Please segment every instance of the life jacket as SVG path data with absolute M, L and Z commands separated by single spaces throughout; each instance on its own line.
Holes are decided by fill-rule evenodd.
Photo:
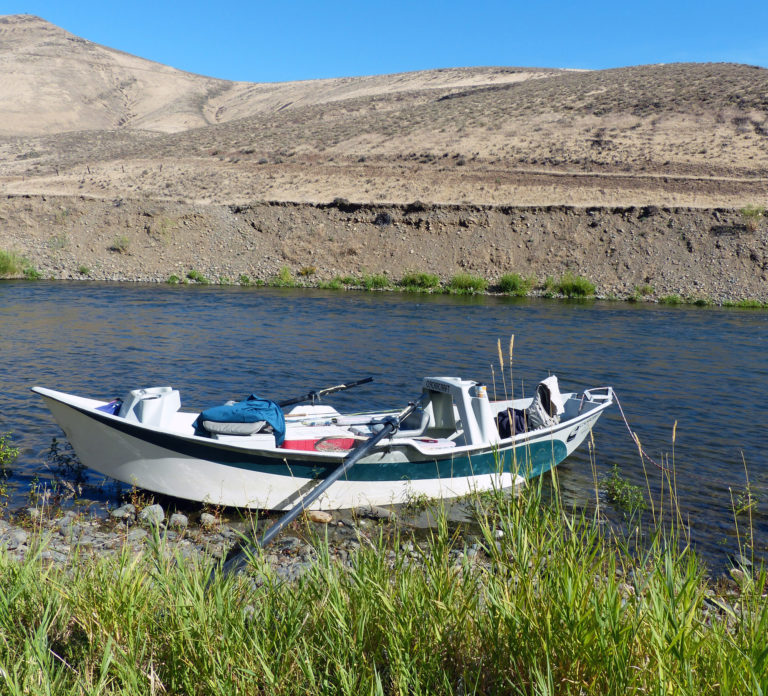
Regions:
M 553 375 L 538 383 L 532 403 L 525 411 L 528 428 L 532 430 L 553 426 L 560 422 L 560 416 L 564 411 L 564 405 L 563 398 L 560 392 L 557 377 Z

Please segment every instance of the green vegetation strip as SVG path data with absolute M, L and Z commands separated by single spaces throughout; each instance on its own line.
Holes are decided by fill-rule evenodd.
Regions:
M 484 294 L 488 292 L 517 297 L 538 295 L 548 298 L 562 297 L 572 299 L 595 298 L 596 286 L 589 279 L 567 272 L 560 278 L 549 277 L 541 284 L 532 276 L 526 277 L 516 273 L 504 274 L 494 283 L 482 277 L 464 273 L 455 275 L 444 284 L 437 275 L 424 272 L 407 272 L 398 282 L 384 274 L 338 275 L 330 280 L 322 280 L 316 277 L 316 268 L 312 266 L 301 267 L 295 276 L 288 266 L 283 266 L 276 275 L 266 280 L 251 278 L 244 273 L 233 279 L 223 277 L 212 280 L 194 268 L 181 276 L 172 273 L 165 282 L 169 284 L 209 284 L 288 288 L 313 288 L 329 290 L 357 289 L 366 291 L 397 290 L 404 292 L 439 294 Z M 23 277 L 33 281 L 43 276 L 23 258 L 14 253 L 0 250 L 0 277 Z M 717 304 L 707 297 L 683 297 L 676 294 L 657 297 L 658 304 L 674 305 L 679 304 L 710 306 Z M 723 301 L 721 306 L 748 309 L 767 309 L 768 303 L 753 299 Z M 633 294 L 624 299 L 631 302 L 653 301 L 654 288 L 648 284 L 635 287 Z M 127 246 L 119 238 L 109 249 L 127 253 Z M 92 276 L 91 269 L 81 264 L 77 272 L 82 276 Z M 606 299 L 618 300 L 623 298 L 610 296 Z
M 480 550 L 469 554 L 460 535 L 451 532 L 442 515 L 428 541 L 413 544 L 385 525 L 365 539 L 348 566 L 336 561 L 322 539 L 313 539 L 318 558 L 298 582 L 281 584 L 262 558 L 256 558 L 249 577 L 220 578 L 205 592 L 209 568 L 168 552 L 159 534 L 144 555 L 122 554 L 107 558 L 72 558 L 69 567 L 49 566 L 33 551 L 19 564 L 0 551 L 0 692 L 10 694 L 318 694 L 752 694 L 768 692 L 768 604 L 765 572 L 743 575 L 741 590 L 730 595 L 712 591 L 692 549 L 657 532 L 641 551 L 605 534 L 598 521 L 573 514 L 531 489 L 518 498 L 491 495 L 476 500 Z

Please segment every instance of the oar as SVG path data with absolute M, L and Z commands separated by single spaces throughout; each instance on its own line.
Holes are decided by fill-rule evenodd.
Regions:
M 340 384 L 315 391 L 311 391 L 302 396 L 289 399 L 278 402 L 278 405 L 282 408 L 307 401 L 314 401 L 325 395 L 339 391 L 348 389 L 374 381 L 372 377 L 368 377 L 361 380 L 349 383 Z
M 255 542 L 260 548 L 264 548 L 289 524 L 362 458 L 366 456 L 383 440 L 395 432 L 406 417 L 415 410 L 421 401 L 420 399 L 411 403 L 396 416 L 391 416 L 384 419 L 382 429 L 345 457 L 340 466 L 309 492 L 288 512 L 277 522 L 264 533 L 262 537 Z M 248 557 L 245 547 L 254 545 L 254 540 L 245 540 L 233 547 L 228 558 L 221 567 L 221 572 L 225 576 L 240 569 L 247 563 Z M 214 569 L 208 582 L 209 586 L 214 578 L 216 569 Z

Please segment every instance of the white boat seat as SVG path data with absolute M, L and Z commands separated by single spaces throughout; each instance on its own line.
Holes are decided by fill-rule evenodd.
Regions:
M 169 421 L 181 406 L 179 391 L 169 386 L 132 390 L 122 400 L 122 404 L 117 415 L 128 421 L 156 427 L 160 427 Z

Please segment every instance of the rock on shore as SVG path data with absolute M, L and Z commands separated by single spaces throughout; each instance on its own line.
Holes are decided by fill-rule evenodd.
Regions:
M 22 561 L 32 554 L 37 555 L 43 562 L 56 564 L 79 563 L 123 552 L 141 554 L 152 548 L 161 553 L 191 559 L 221 559 L 242 538 L 246 525 L 243 521 L 230 521 L 205 511 L 196 516 L 192 524 L 187 514 L 167 511 L 159 504 L 149 504 L 138 510 L 133 504 L 127 503 L 106 512 L 84 515 L 74 511 L 41 507 L 32 507 L 19 512 L 12 522 L 0 518 L 0 551 L 7 553 L 10 560 Z M 373 522 L 348 512 L 344 514 L 325 514 L 320 518 L 310 516 L 297 522 L 265 551 L 264 559 L 279 580 L 295 580 L 317 559 L 317 551 L 303 537 L 323 528 L 323 537 L 328 539 L 330 552 L 333 558 L 347 564 Z M 265 520 L 260 523 L 260 528 L 271 523 Z

